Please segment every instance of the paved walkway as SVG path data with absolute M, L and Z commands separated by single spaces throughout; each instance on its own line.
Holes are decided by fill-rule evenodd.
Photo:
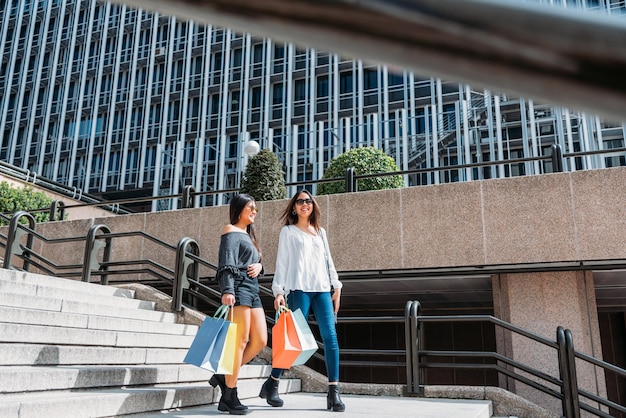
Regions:
M 273 408 L 260 398 L 246 399 L 243 403 L 251 409 L 247 416 L 254 418 L 302 418 L 325 417 L 348 418 L 360 417 L 427 418 L 487 418 L 491 417 L 490 401 L 478 400 L 452 400 L 375 396 L 341 395 L 342 399 L 346 406 L 346 411 L 342 413 L 333 413 L 326 410 L 326 395 L 319 393 L 293 393 L 280 395 L 285 402 L 285 406 L 280 408 Z M 194 417 L 199 418 L 220 416 L 225 417 L 231 415 L 217 410 L 217 405 L 208 406 L 158 413 L 135 415 L 131 416 L 136 418 L 159 417 Z

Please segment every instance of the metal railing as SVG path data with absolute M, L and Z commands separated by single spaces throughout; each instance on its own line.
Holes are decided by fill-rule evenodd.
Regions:
M 45 237 L 36 231 L 36 223 L 32 215 L 24 211 L 16 212 L 10 219 L 1 214 L 2 219 L 9 220 L 6 236 L 0 235 L 4 240 L 4 252 L 3 268 L 29 271 L 34 267 L 46 274 L 68 278 L 79 278 L 83 281 L 90 282 L 93 276 L 100 276 L 100 284 L 108 285 L 110 276 L 130 276 L 136 274 L 142 274 L 172 287 L 173 296 L 172 309 L 179 312 L 182 308 L 183 293 L 186 289 L 193 298 L 201 298 L 210 305 L 219 306 L 219 293 L 199 279 L 200 264 L 210 270 L 216 271 L 216 266 L 199 257 L 199 246 L 193 239 L 184 237 L 175 246 L 145 232 L 139 231 L 113 233 L 106 225 L 99 224 L 91 226 L 87 234 L 83 236 L 56 238 Z M 155 244 L 164 251 L 172 253 L 176 260 L 172 268 L 155 260 L 150 259 L 130 260 L 111 260 L 113 241 L 126 240 L 132 237 L 137 237 Z M 82 244 L 84 248 L 83 259 L 81 263 L 60 264 L 44 256 L 44 246 L 66 245 L 72 243 Z M 42 242 L 42 252 L 35 252 L 35 240 Z M 22 265 L 18 266 L 18 260 L 22 260 Z M 27 220 L 27 225 L 20 222 Z
M 285 183 L 287 187 L 296 186 L 301 187 L 318 184 L 340 182 L 345 183 L 345 192 L 358 192 L 358 180 L 388 176 L 429 174 L 441 172 L 450 172 L 473 168 L 481 168 L 495 166 L 511 166 L 529 162 L 542 161 L 551 163 L 553 173 L 563 172 L 565 167 L 564 160 L 594 155 L 603 155 L 626 154 L 626 148 L 617 148 L 579 152 L 563 153 L 561 146 L 557 144 L 552 144 L 550 154 L 533 157 L 518 158 L 505 160 L 491 161 L 423 168 L 391 172 L 367 174 L 357 174 L 354 168 L 348 168 L 343 177 L 324 179 L 314 179 L 297 182 Z M 145 197 L 147 196 L 107 201 L 82 202 L 74 204 L 64 204 L 58 200 L 53 202 L 50 208 L 42 208 L 28 211 L 32 212 L 50 211 L 50 220 L 57 219 L 63 219 L 67 210 L 91 206 L 98 207 L 123 213 L 130 213 L 129 211 L 120 209 L 125 204 L 150 202 L 156 200 L 180 199 L 182 209 L 195 207 L 196 197 L 209 196 L 223 194 L 225 195 L 239 193 L 239 188 L 203 191 L 196 191 L 193 186 L 186 185 L 181 193 L 176 194 Z
M 605 409 L 611 408 L 622 413 L 626 413 L 626 406 L 617 404 L 605 398 L 579 388 L 577 378 L 577 368 L 576 359 L 584 361 L 626 379 L 626 370 L 574 350 L 573 340 L 571 331 L 560 326 L 556 329 L 556 340 L 553 341 L 489 315 L 467 315 L 429 316 L 421 315 L 421 306 L 418 301 L 408 301 L 406 307 L 407 377 L 407 390 L 409 394 L 421 395 L 424 383 L 424 370 L 429 368 L 452 369 L 476 369 L 491 370 L 522 383 L 561 401 L 563 416 L 570 418 L 579 418 L 582 410 L 603 418 L 612 417 Z M 453 350 L 425 350 L 424 323 L 487 322 L 511 333 L 519 335 L 555 350 L 558 364 L 559 376 L 552 376 L 534 368 L 516 361 L 497 352 Z M 457 357 L 492 360 L 492 363 L 476 363 L 442 362 L 428 361 L 433 357 L 442 357 L 446 358 Z M 602 406 L 598 407 L 584 401 L 592 401 Z
M 44 189 L 83 203 L 84 204 L 97 204 L 101 209 L 115 213 L 124 214 L 130 213 L 127 210 L 120 209 L 119 205 L 111 205 L 105 204 L 99 199 L 94 196 L 83 193 L 81 189 L 74 187 L 70 187 L 42 176 L 38 176 L 37 173 L 14 166 L 0 160 L 0 173 Z M 56 200 L 52 204 L 53 208 L 50 208 L 50 219 L 64 219 L 63 201 Z M 60 211 L 60 218 L 55 218 L 56 214 Z M 41 211 L 47 210 L 47 208 L 42 208 Z

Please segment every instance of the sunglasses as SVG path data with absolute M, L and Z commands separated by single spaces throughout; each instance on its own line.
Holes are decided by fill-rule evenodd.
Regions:
M 251 211 L 252 212 L 257 212 L 258 214 L 259 210 L 256 206 L 247 206 Z
M 298 199 L 295 201 L 296 205 L 302 205 L 304 204 L 311 205 L 313 204 L 313 200 L 311 199 Z

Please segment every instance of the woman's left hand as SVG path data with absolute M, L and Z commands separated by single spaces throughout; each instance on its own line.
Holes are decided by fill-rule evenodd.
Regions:
M 250 265 L 249 265 L 247 269 L 247 273 L 249 277 L 254 278 L 256 278 L 261 272 L 263 267 L 261 263 L 254 263 Z
M 334 309 L 334 313 L 337 314 L 339 310 L 340 305 L 341 289 L 339 288 L 335 288 L 331 298 L 333 302 Z

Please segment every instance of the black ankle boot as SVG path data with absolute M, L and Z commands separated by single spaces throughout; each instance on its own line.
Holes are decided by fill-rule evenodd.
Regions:
M 279 381 L 271 377 L 269 377 L 262 386 L 259 396 L 261 398 L 266 399 L 268 404 L 274 407 L 283 407 L 283 400 L 279 396 L 278 389 Z
M 237 393 L 237 388 L 232 388 L 226 387 L 219 402 L 218 410 L 224 412 L 228 412 L 233 415 L 244 415 L 248 413 L 248 408 L 240 403 Z
M 328 389 L 327 402 L 327 409 L 336 412 L 341 412 L 345 411 L 345 405 L 341 400 L 339 394 L 339 389 L 338 385 L 329 385 Z
M 226 387 L 224 375 L 220 374 L 215 374 L 209 379 L 209 384 L 213 387 L 219 386 L 223 394 L 223 391 L 224 393 Z

